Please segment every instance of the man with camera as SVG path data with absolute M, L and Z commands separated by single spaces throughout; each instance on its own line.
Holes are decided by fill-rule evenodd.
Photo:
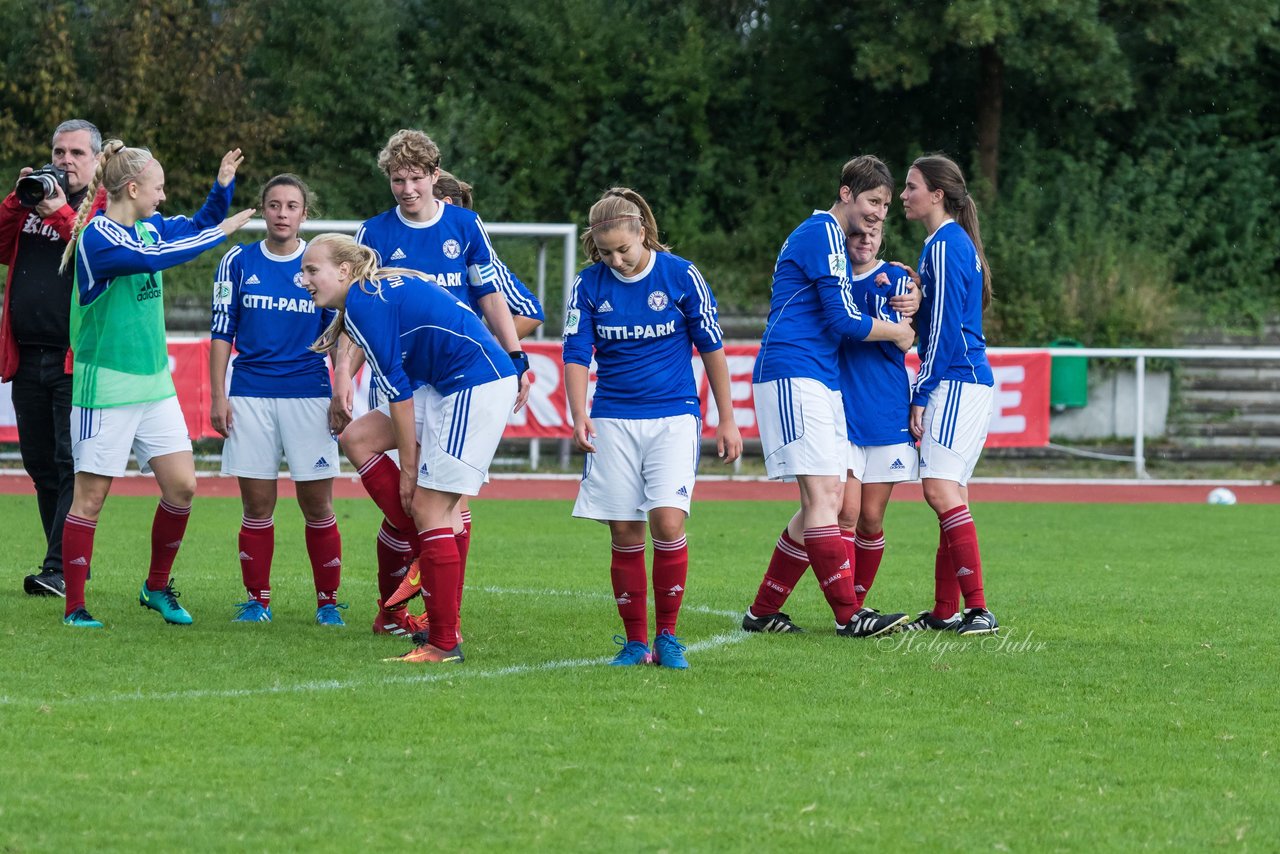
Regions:
M 63 596 L 62 529 L 72 498 L 74 480 L 70 428 L 71 388 L 71 360 L 69 352 L 69 319 L 74 263 L 63 273 L 59 272 L 61 257 L 70 237 L 76 214 L 94 174 L 102 142 L 98 128 L 83 119 L 60 123 L 53 134 L 51 163 L 38 170 L 22 168 L 15 190 L 0 203 L 0 262 L 9 267 L 0 322 L 0 381 L 11 382 L 22 461 L 34 484 L 48 547 L 39 573 L 26 576 L 23 587 L 28 594 Z

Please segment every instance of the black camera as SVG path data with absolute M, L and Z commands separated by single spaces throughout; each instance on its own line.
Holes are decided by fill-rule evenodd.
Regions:
M 51 164 L 46 165 L 21 178 L 16 185 L 16 198 L 25 207 L 34 208 L 55 193 L 57 187 L 61 186 L 64 196 L 70 195 L 65 171 Z

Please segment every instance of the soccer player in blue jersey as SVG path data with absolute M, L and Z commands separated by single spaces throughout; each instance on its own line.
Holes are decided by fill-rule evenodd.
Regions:
M 226 439 L 222 456 L 222 475 L 238 477 L 244 514 L 238 540 L 242 579 L 249 598 L 238 605 L 237 622 L 270 622 L 272 617 L 270 580 L 275 541 L 273 517 L 281 457 L 286 458 L 306 525 L 305 542 L 312 569 L 317 601 L 316 622 L 328 626 L 344 626 L 336 601 L 341 573 L 341 540 L 332 506 L 332 483 L 339 470 L 338 443 L 329 430 L 328 417 L 332 388 L 324 356 L 308 349 L 334 318 L 333 310 L 319 310 L 302 284 L 301 259 L 307 244 L 298 235 L 314 204 L 310 189 L 297 175 L 281 174 L 266 182 L 259 205 L 268 228 L 266 240 L 234 247 L 224 257 L 214 277 L 212 306 L 210 365 L 212 426 Z M 233 344 L 237 351 L 228 397 L 226 374 Z M 348 368 L 339 363 L 334 373 L 345 376 Z
M 362 349 L 374 375 L 374 382 L 386 396 L 400 465 L 393 495 L 403 513 L 411 517 L 419 544 L 422 585 L 429 623 L 427 633 L 417 648 L 394 660 L 421 663 L 462 662 L 463 656 L 459 636 L 459 555 L 452 521 L 459 496 L 478 494 L 517 396 L 518 369 L 466 303 L 409 269 L 381 269 L 375 252 L 342 235 L 328 234 L 313 239 L 303 256 L 303 281 L 319 307 L 339 309 L 338 317 L 314 347 L 331 351 L 343 332 Z
M 775 264 L 770 313 L 754 368 L 753 391 L 767 473 L 771 479 L 797 480 L 802 509 L 782 533 L 754 603 L 747 609 L 742 626 L 747 631 L 787 632 L 799 629 L 778 609 L 811 562 L 835 618 L 837 635 L 864 636 L 866 627 L 854 619 L 858 612 L 853 569 L 845 553 L 838 522 L 848 459 L 847 440 L 836 353 L 843 337 L 858 341 L 889 341 L 905 352 L 915 338 L 909 322 L 890 323 L 859 311 L 848 275 L 847 236 L 854 231 L 880 228 L 892 196 L 893 178 L 881 160 L 864 154 L 843 166 L 836 202 L 828 211 L 816 211 L 787 238 Z
M 982 245 L 977 210 L 958 165 L 943 155 L 929 155 L 914 160 L 901 195 L 907 219 L 922 223 L 928 232 L 918 265 L 924 301 L 917 318 L 921 367 L 911 394 L 910 430 L 920 442 L 920 468 L 924 497 L 939 518 L 940 538 L 935 567 L 935 607 L 919 615 L 907 628 L 922 630 L 955 630 L 962 634 L 989 634 L 999 630 L 995 617 L 986 607 L 978 539 L 968 505 L 967 485 L 986 439 L 993 406 L 993 375 L 986 356 L 982 317 L 991 299 L 991 274 Z M 957 614 L 961 595 L 965 606 L 963 615 Z
M 583 246 L 593 265 L 583 270 L 572 285 L 567 305 L 564 345 L 565 384 L 576 446 L 588 455 L 573 515 L 608 523 L 612 548 L 611 574 L 613 590 L 626 635 L 612 665 L 635 665 L 649 662 L 645 545 L 647 520 L 654 547 L 653 578 L 656 630 L 652 659 L 661 666 L 683 669 L 689 666 L 675 629 L 687 579 L 688 553 L 685 531 L 700 449 L 701 425 L 699 397 L 690 362 L 692 344 L 702 359 L 718 411 L 717 452 L 726 464 L 739 458 L 742 442 L 731 405 L 729 375 L 714 296 L 696 266 L 661 245 L 655 219 L 646 201 L 632 189 L 612 188 L 591 209 Z M 597 365 L 597 384 L 588 417 L 587 396 L 593 354 Z
M 226 239 L 251 217 L 252 209 L 227 217 L 237 169 L 243 159 L 238 148 L 224 155 L 214 185 L 203 207 L 192 217 L 162 217 L 156 210 L 164 200 L 164 170 L 149 151 L 111 140 L 104 145 L 98 167 L 79 212 L 62 265 L 75 261 L 75 283 L 71 311 L 71 342 L 74 356 L 71 422 L 75 476 L 73 500 L 63 534 L 67 626 L 102 628 L 85 607 L 85 583 L 89 573 L 98 518 L 115 478 L 124 475 L 131 449 L 144 472 L 154 472 L 162 495 L 151 529 L 151 561 L 138 601 L 173 624 L 190 625 L 193 617 L 179 604 L 170 573 L 187 526 L 196 483 L 191 442 L 169 370 L 164 321 L 162 271 L 192 259 Z M 99 186 L 107 189 L 107 209 L 88 220 Z

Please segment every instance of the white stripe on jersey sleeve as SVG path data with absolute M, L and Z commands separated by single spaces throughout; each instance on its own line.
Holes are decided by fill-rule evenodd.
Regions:
M 936 361 L 937 351 L 941 334 L 941 323 L 944 311 L 945 293 L 945 252 L 946 244 L 944 240 L 938 239 L 929 249 L 930 262 L 934 272 L 934 289 L 932 310 L 930 316 L 930 339 L 921 363 L 917 378 L 916 389 L 920 389 L 926 381 L 931 380 L 937 369 Z
M 698 295 L 701 308 L 699 315 L 699 326 L 713 341 L 718 342 L 722 341 L 723 335 L 722 329 L 718 323 L 713 305 L 713 298 L 709 287 L 697 267 L 691 264 L 688 269 L 688 274 Z
M 348 334 L 364 352 L 372 373 L 371 386 L 385 395 L 389 399 L 399 394 L 398 390 L 392 386 L 377 361 L 366 339 L 358 329 L 348 313 L 344 318 L 344 326 Z
M 229 312 L 239 291 L 239 282 L 233 280 L 233 264 L 242 252 L 242 247 L 238 244 L 225 254 L 219 265 L 214 278 L 213 290 L 211 332 L 219 334 L 228 334 L 230 320 Z M 220 297 L 219 292 L 223 285 L 227 286 L 225 296 Z
M 845 272 L 839 279 L 839 287 L 842 304 L 848 316 L 856 319 L 862 316 L 853 294 L 852 285 L 848 277 L 848 263 L 846 258 Z M 828 222 L 826 228 L 831 254 L 845 254 L 845 237 L 843 232 L 837 224 Z

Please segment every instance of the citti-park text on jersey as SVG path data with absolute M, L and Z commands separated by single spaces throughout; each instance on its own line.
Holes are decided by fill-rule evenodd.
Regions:
M 666 323 L 654 325 L 611 326 L 601 325 L 596 325 L 596 337 L 602 340 L 635 340 L 662 337 L 674 334 L 676 324 L 674 320 Z
M 259 294 L 243 294 L 241 298 L 243 307 L 247 309 L 263 309 L 312 314 L 316 313 L 317 308 L 314 302 L 309 299 L 287 298 L 275 298 L 269 295 Z

